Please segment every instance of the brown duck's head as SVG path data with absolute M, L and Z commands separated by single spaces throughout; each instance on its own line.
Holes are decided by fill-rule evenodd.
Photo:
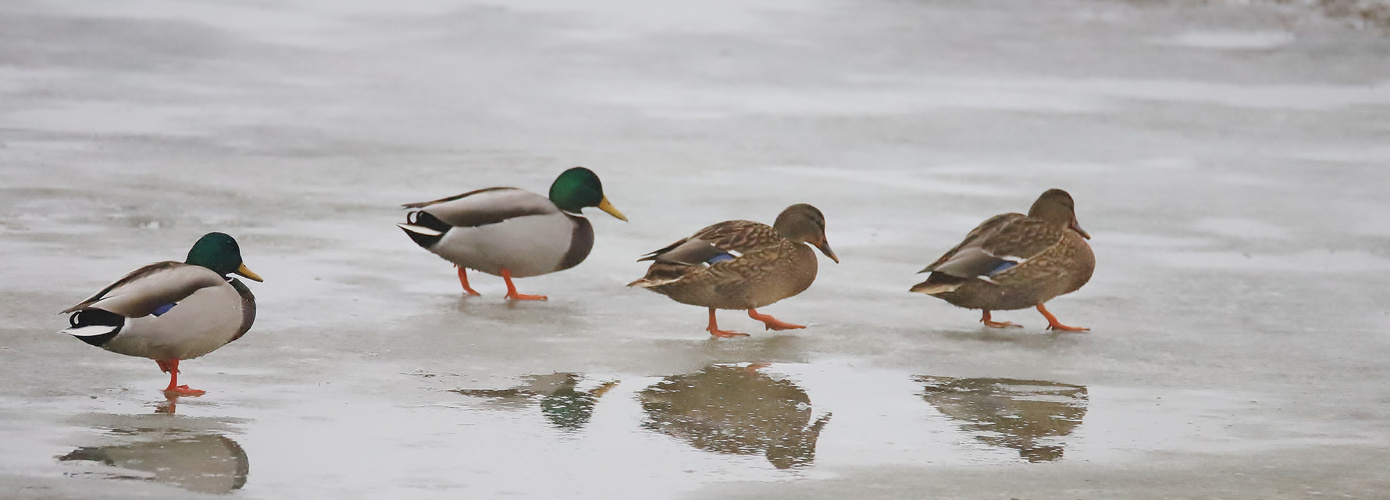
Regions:
M 1061 227 L 1067 227 L 1075 231 L 1086 239 L 1090 239 L 1089 234 L 1080 227 L 1075 215 L 1074 200 L 1066 191 L 1054 188 L 1048 190 L 1041 195 L 1030 208 L 1028 216 L 1044 220 Z
M 796 243 L 808 243 L 819 249 L 828 257 L 838 264 L 838 258 L 828 244 L 825 234 L 825 218 L 821 211 L 811 205 L 802 203 L 789 206 L 777 217 L 773 227 L 784 237 Z

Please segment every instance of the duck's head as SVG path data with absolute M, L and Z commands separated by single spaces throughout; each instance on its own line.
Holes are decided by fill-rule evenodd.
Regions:
M 1066 191 L 1054 188 L 1048 190 L 1041 195 L 1030 208 L 1028 216 L 1046 221 L 1059 227 L 1066 227 L 1072 229 L 1086 239 L 1090 239 L 1089 234 L 1080 227 L 1075 214 L 1073 198 Z
M 828 244 L 825 234 L 825 219 L 821 211 L 809 204 L 795 204 L 785 209 L 777 218 L 773 227 L 784 237 L 794 242 L 801 243 L 808 243 L 819 249 L 828 257 L 838 264 L 838 258 Z
M 567 212 L 578 214 L 584 207 L 596 207 L 620 220 L 627 221 L 626 217 L 612 205 L 608 201 L 604 195 L 599 177 L 589 169 L 582 167 L 574 167 L 560 174 L 551 186 L 549 193 L 549 199 L 559 208 Z
M 211 232 L 200 238 L 190 250 L 185 263 L 205 267 L 223 276 L 230 274 L 237 274 L 258 282 L 264 280 L 244 265 L 238 244 L 234 238 L 224 233 L 216 232 Z

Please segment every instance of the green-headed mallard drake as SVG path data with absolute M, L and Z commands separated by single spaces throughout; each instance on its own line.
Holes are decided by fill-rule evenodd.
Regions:
M 761 223 L 743 220 L 726 221 L 706 227 L 692 235 L 645 256 L 638 261 L 654 260 L 644 277 L 627 285 L 646 288 L 682 303 L 710 308 L 708 332 L 717 337 L 743 336 L 748 334 L 717 329 L 715 309 L 747 310 L 750 317 L 764 323 L 767 329 L 780 330 L 805 328 L 758 313 L 755 309 L 801 293 L 811 285 L 817 274 L 817 257 L 806 244 L 813 245 L 838 264 L 838 259 L 826 241 L 824 215 L 810 204 L 795 204 L 784 210 L 771 227 Z
M 599 177 L 587 168 L 575 167 L 560 174 L 550 187 L 549 198 L 517 188 L 507 187 L 486 188 L 439 200 L 406 204 L 402 207 L 417 209 L 407 213 L 407 223 L 397 225 L 419 245 L 458 266 L 458 277 L 467 295 L 481 295 L 468 284 L 466 268 L 503 277 L 508 289 L 506 298 L 513 300 L 545 300 L 547 296 L 519 294 L 511 278 L 535 276 L 572 268 L 582 262 L 592 250 L 594 234 L 591 224 L 580 212 L 583 207 L 596 207 L 623 221 L 628 219 L 605 198 Z
M 1049 320 L 1048 329 L 1083 331 L 1088 329 L 1063 325 L 1042 305 L 1049 299 L 1080 289 L 1092 276 L 1095 265 L 1094 255 L 1086 241 L 1090 236 L 1078 225 L 1072 198 L 1065 190 L 1051 189 L 1042 194 L 1031 207 L 1028 214 L 1008 213 L 992 217 L 970 232 L 961 243 L 920 272 L 931 272 L 926 281 L 912 287 L 910 291 L 935 296 L 957 306 L 984 310 L 981 322 L 990 327 L 1019 326 L 1008 322 L 991 321 L 990 310 L 1012 310 L 1034 307 Z
M 177 384 L 180 361 L 205 355 L 239 338 L 249 330 L 255 318 L 256 308 L 254 296 L 246 286 L 227 274 L 237 274 L 258 282 L 263 280 L 244 265 L 237 241 L 227 234 L 214 232 L 203 236 L 194 244 L 184 262 L 167 261 L 150 264 L 133 271 L 89 298 L 62 312 L 70 314 L 70 327 L 60 332 L 75 336 L 87 343 L 116 353 L 153 359 L 171 378 L 165 393 L 180 395 L 200 395 L 205 392 Z

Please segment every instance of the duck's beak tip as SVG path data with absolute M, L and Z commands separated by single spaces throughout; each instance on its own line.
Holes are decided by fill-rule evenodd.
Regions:
M 252 271 L 243 263 L 235 272 L 237 274 L 257 282 L 263 282 L 264 280 L 257 274 Z
M 627 222 L 629 219 L 611 204 L 605 196 L 597 207 L 601 210 L 622 221 Z

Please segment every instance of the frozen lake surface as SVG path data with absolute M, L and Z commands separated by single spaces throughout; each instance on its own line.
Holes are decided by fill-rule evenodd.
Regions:
M 17 0 L 0 3 L 0 424 L 0 498 L 498 498 L 1383 498 L 1390 494 L 1390 141 L 1390 38 L 1295 5 L 1059 0 L 908 1 L 640 2 L 242 2 Z M 184 365 L 181 380 L 209 394 L 170 402 L 158 390 L 167 381 L 152 361 L 110 354 L 57 333 L 67 322 L 57 313 L 145 262 L 181 258 L 198 235 L 215 230 L 236 235 L 258 283 L 259 319 L 243 340 Z M 597 247 L 579 268 L 517 282 L 523 292 L 549 295 L 549 302 L 507 304 L 501 279 L 474 273 L 481 297 L 463 298 L 451 267 L 401 234 L 402 204 L 500 184 L 543 191 L 560 171 L 579 164 L 596 170 L 627 224 L 593 211 Z M 706 312 L 624 284 L 644 274 L 637 257 L 721 219 L 772 220 L 784 206 L 808 202 L 823 210 L 839 265 L 822 258 L 819 279 L 806 293 L 762 310 L 809 329 L 767 333 L 739 312 L 721 313 L 721 325 L 754 335 L 718 341 L 704 332 Z M 1025 329 L 985 330 L 972 312 L 908 291 L 919 271 L 989 215 L 1022 210 L 1051 186 L 1070 190 L 1099 262 L 1090 285 L 1048 304 L 1064 323 L 1091 327 L 1091 334 L 1050 334 L 1035 311 L 997 312 Z

